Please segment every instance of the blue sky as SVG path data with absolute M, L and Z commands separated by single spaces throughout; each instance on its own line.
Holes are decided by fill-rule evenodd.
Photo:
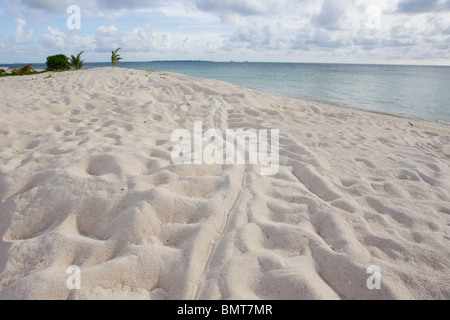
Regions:
M 118 1 L 96 0 L 0 0 L 0 63 L 43 63 L 48 55 L 63 53 L 67 55 L 85 51 L 84 60 L 94 62 L 109 61 L 111 48 L 123 47 L 121 54 L 125 61 L 182 60 L 312 62 L 365 63 L 397 63 L 450 65 L 450 0 L 207 0 L 128 0 Z M 72 5 L 78 6 L 81 11 L 81 29 L 69 30 L 67 26 L 68 15 L 67 8 Z

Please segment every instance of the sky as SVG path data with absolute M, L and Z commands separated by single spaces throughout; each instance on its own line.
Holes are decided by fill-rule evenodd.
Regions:
M 106 62 L 110 60 L 111 49 L 122 48 L 120 53 L 125 61 L 187 60 L 271 62 L 298 62 L 450 65 L 450 0 L 164 0 L 124 0 L 120 1 L 96 0 L 0 0 L 0 63 L 44 63 L 47 56 L 62 53 L 70 56 L 84 50 L 83 59 L 87 62 Z

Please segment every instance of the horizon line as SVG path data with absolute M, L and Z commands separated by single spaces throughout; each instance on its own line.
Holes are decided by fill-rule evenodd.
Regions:
M 258 63 L 273 64 L 308 64 L 349 65 L 355 65 L 378 66 L 406 66 L 429 67 L 450 67 L 450 65 L 430 64 L 422 64 L 400 63 L 368 63 L 346 62 L 294 62 L 272 61 L 242 61 L 228 60 L 224 61 L 204 60 L 194 60 L 189 59 L 185 60 L 160 60 L 138 61 L 130 61 L 122 60 L 117 66 L 118 68 L 121 63 L 148 63 L 171 62 L 196 62 L 219 63 L 239 63 L 254 64 Z M 30 64 L 47 64 L 44 62 L 30 62 L 26 63 L 22 62 L 4 63 L 0 62 L 0 66 Z M 95 61 L 91 62 L 84 62 L 87 64 L 109 64 L 112 62 L 106 61 Z

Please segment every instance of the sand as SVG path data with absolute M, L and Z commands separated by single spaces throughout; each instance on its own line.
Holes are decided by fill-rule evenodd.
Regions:
M 117 68 L 101 68 L 82 71 L 46 74 L 0 79 L 0 299 L 372 299 L 450 299 L 450 132 L 448 126 L 347 109 L 316 102 L 264 94 L 218 81 L 199 79 L 172 73 L 149 72 Z M 247 128 L 280 130 L 280 166 L 277 175 L 265 176 L 260 174 L 261 165 L 175 165 L 171 158 L 171 135 L 175 129 L 193 130 L 195 121 L 203 121 L 204 128 L 229 129 Z M 68 290 L 66 269 L 74 265 L 81 269 L 81 290 Z M 380 268 L 381 288 L 370 290 L 366 284 L 371 274 L 366 271 L 372 265 Z

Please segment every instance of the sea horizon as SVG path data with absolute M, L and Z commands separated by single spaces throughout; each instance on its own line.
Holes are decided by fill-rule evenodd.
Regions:
M 167 60 L 161 59 L 163 60 L 121 60 L 117 66 L 120 67 L 120 64 L 127 63 L 144 63 L 167 62 L 196 62 L 219 63 L 243 63 L 274 64 L 311 64 L 334 65 L 355 65 L 378 66 L 401 66 L 424 67 L 445 67 L 450 68 L 450 65 L 438 64 L 423 64 L 401 63 L 380 63 L 336 62 L 313 62 L 271 61 L 230 60 L 214 60 L 192 59 L 176 59 L 178 60 L 171 59 Z M 25 64 L 40 65 L 45 65 L 45 63 L 39 62 L 14 62 L 10 63 L 4 62 L 0 62 L 0 67 L 4 68 L 5 67 L 14 66 L 12 67 L 27 65 Z M 111 61 L 91 61 L 86 63 L 86 65 L 91 64 L 104 64 L 111 65 Z

